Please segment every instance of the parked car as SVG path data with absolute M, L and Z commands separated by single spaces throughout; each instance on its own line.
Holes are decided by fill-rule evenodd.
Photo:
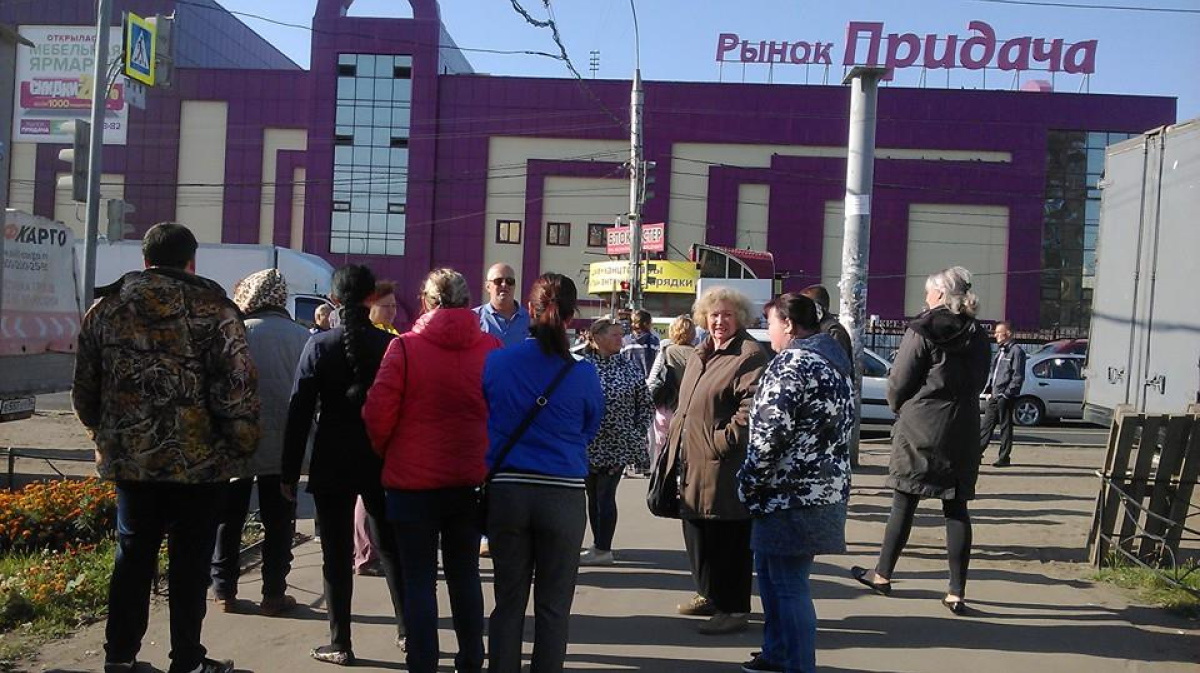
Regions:
M 1084 384 L 1083 368 L 1085 361 L 1084 355 L 1043 350 L 1027 358 L 1025 379 L 1020 394 L 1015 403 L 1013 411 L 1014 423 L 1023 426 L 1038 426 L 1051 419 L 1082 419 Z
M 890 423 L 896 418 L 888 405 L 886 399 L 887 379 L 892 365 L 886 359 L 869 349 L 864 348 L 862 395 L 862 410 L 861 417 L 864 422 Z M 769 350 L 772 346 L 766 329 L 748 329 L 753 338 Z
M 1049 342 L 1032 351 L 1032 354 L 1038 355 L 1049 354 L 1061 354 L 1086 355 L 1088 348 L 1088 339 L 1084 338 L 1078 339 L 1061 339 Z

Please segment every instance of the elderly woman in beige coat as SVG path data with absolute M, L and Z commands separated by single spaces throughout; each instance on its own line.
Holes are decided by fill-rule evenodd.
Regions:
M 668 439 L 669 461 L 679 461 L 681 513 L 684 538 L 698 594 L 688 603 L 678 606 L 680 614 L 711 617 L 699 627 L 699 633 L 713 635 L 743 631 L 747 626 L 752 581 L 751 516 L 738 497 L 737 473 L 747 453 L 749 412 L 759 379 L 769 360 L 768 352 L 745 331 L 752 318 L 752 305 L 744 295 L 728 288 L 714 288 L 698 298 L 694 307 L 694 321 L 707 329 L 708 335 L 688 361 L 679 389 L 678 403 Z

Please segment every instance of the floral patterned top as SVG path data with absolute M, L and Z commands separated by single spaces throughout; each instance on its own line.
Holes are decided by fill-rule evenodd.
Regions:
M 827 335 L 819 334 L 807 339 L 795 340 L 771 362 L 761 378 L 750 415 L 750 436 L 747 454 L 739 475 L 739 496 L 755 517 L 786 509 L 817 507 L 846 501 L 851 490 L 848 442 L 855 416 L 851 379 L 848 374 L 848 362 L 836 342 Z
M 605 412 L 597 435 L 588 447 L 589 468 L 594 472 L 616 472 L 627 466 L 644 462 L 648 449 L 648 432 L 653 416 L 653 407 L 644 376 L 633 362 L 618 354 L 606 357 L 589 350 L 583 358 L 595 365 L 604 394 Z

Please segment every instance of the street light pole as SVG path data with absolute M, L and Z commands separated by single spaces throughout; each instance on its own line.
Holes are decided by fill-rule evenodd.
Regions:
M 839 312 L 840 320 L 850 334 L 853 347 L 853 377 L 856 413 L 850 443 L 851 465 L 858 465 L 861 416 L 861 393 L 863 350 L 863 327 L 865 322 L 870 238 L 870 211 L 873 180 L 878 83 L 887 72 L 887 68 L 858 66 L 852 69 L 842 83 L 851 85 L 850 127 L 849 131 L 845 201 L 845 218 Z
M 644 99 L 640 71 L 640 36 L 634 0 L 630 0 L 635 32 L 635 71 L 632 84 L 630 103 L 630 192 L 629 215 L 630 239 L 630 276 L 628 305 L 632 312 L 642 307 L 642 284 L 640 263 L 642 255 L 642 186 L 644 165 L 642 128 Z
M 105 111 L 108 91 L 108 69 L 109 39 L 112 9 L 112 0 L 98 0 L 97 19 L 97 32 L 93 76 L 91 118 L 91 135 L 89 145 L 88 188 L 86 208 L 84 255 L 81 299 L 84 311 L 89 308 L 94 297 L 95 276 L 100 207 L 100 188 Z

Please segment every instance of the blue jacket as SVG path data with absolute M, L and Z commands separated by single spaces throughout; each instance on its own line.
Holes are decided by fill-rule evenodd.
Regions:
M 587 447 L 597 434 L 605 409 L 603 393 L 596 369 L 590 362 L 578 361 L 550 398 L 549 402 L 506 457 L 499 472 L 520 472 L 571 479 L 583 479 L 588 473 Z M 560 357 L 543 353 L 536 340 L 530 338 L 517 345 L 491 352 L 486 362 L 483 377 L 484 395 L 489 406 L 488 431 L 490 445 L 486 459 L 490 468 L 501 448 L 560 370 L 564 362 Z

